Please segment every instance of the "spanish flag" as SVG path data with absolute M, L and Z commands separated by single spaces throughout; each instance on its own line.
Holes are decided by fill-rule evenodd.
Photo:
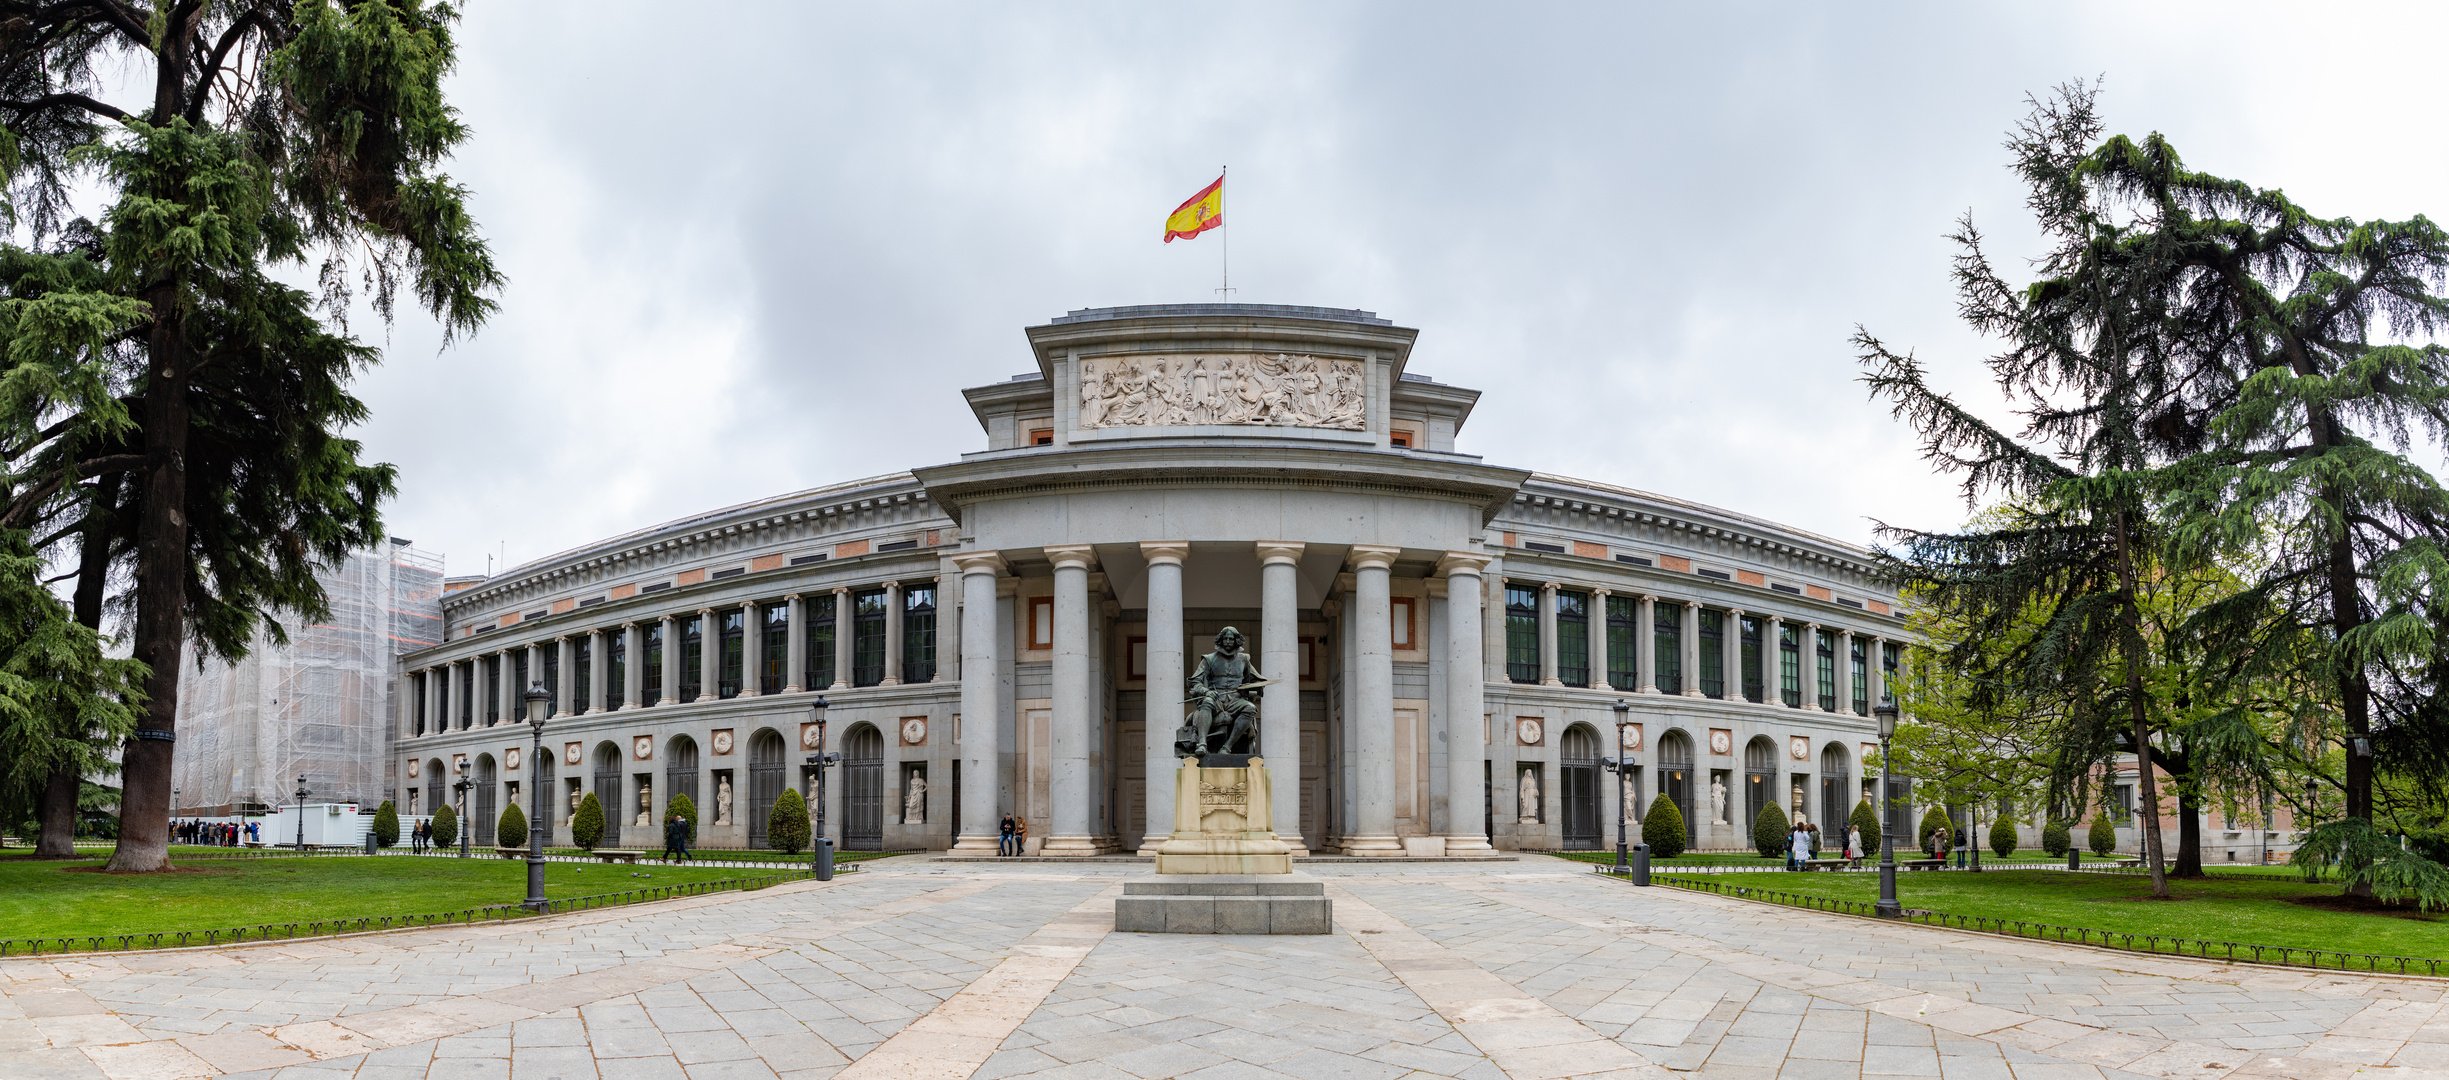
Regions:
M 1225 179 L 1221 175 L 1217 180 L 1176 208 L 1168 217 L 1165 228 L 1164 242 L 1169 243 L 1176 239 L 1191 239 L 1208 230 L 1222 225 L 1222 186 Z

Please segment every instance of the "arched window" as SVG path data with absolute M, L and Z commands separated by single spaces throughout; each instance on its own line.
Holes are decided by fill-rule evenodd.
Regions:
M 470 812 L 471 843 L 477 847 L 491 847 L 496 843 L 495 830 L 499 808 L 499 779 L 495 760 L 491 754 L 481 754 L 476 758 L 474 773 L 475 786 L 472 790 L 473 803 Z
M 1675 803 L 1686 824 L 1686 845 L 1688 851 L 1697 841 L 1698 812 L 1693 803 L 1693 744 L 1690 736 L 1680 729 L 1668 729 L 1659 740 L 1657 790 Z
M 884 744 L 880 732 L 872 724 L 860 723 L 850 728 L 844 741 L 842 847 L 846 850 L 881 850 L 884 812 Z
M 1821 809 L 1818 823 L 1822 827 L 1823 846 L 1843 846 L 1830 844 L 1831 835 L 1841 836 L 1846 822 L 1852 813 L 1856 791 L 1851 774 L 1850 758 L 1843 744 L 1833 741 L 1824 746 L 1820 756 Z
M 1586 724 L 1576 723 L 1567 728 L 1560 743 L 1559 801 L 1562 812 L 1562 846 L 1568 850 L 1590 850 L 1598 848 L 1602 841 L 1600 741 L 1594 729 Z M 1569 655 L 1560 648 L 1560 655 Z
M 604 829 L 600 842 L 601 846 L 618 847 L 626 803 L 623 797 L 623 757 L 620 748 L 610 741 L 600 742 L 594 753 L 594 794 L 599 803 L 604 820 Z
M 770 728 L 757 731 L 751 738 L 749 748 L 749 800 L 747 820 L 750 847 L 760 848 L 767 847 L 767 824 L 774 803 L 778 798 L 783 784 L 785 744 L 781 736 Z
M 701 801 L 698 782 L 700 758 L 699 749 L 693 738 L 687 735 L 678 735 L 669 740 L 666 751 L 666 769 L 665 802 L 667 807 L 673 798 L 684 796 L 697 808 L 701 824 L 707 811 Z M 699 836 L 705 835 L 701 828 Z
M 1756 822 L 1775 797 L 1777 785 L 1777 752 L 1774 740 L 1764 735 L 1755 737 L 1747 743 L 1745 751 L 1745 784 L 1746 828 Z

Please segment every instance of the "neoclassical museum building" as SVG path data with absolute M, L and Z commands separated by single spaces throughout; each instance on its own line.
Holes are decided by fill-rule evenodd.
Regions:
M 991 854 L 1002 814 L 1026 818 L 1031 847 L 1048 856 L 1142 851 L 1172 829 L 1171 773 L 1187 672 L 1224 626 L 1241 629 L 1263 677 L 1259 748 L 1272 774 L 1275 825 L 1300 853 L 1432 855 L 1613 844 L 1617 799 L 1602 757 L 1628 755 L 1633 811 L 1665 793 L 1683 809 L 1697 848 L 1739 848 L 1767 799 L 1815 821 L 1841 820 L 1864 795 L 1877 700 L 1907 631 L 1861 549 L 1731 510 L 1483 461 L 1457 447 L 1479 393 L 1406 370 L 1416 332 L 1366 312 L 1304 307 L 1198 304 L 1080 310 L 1027 330 L 1031 370 L 964 393 L 986 435 L 984 449 L 939 464 L 708 511 L 513 568 L 443 597 L 444 643 L 403 657 L 404 702 L 389 766 L 404 810 L 431 813 L 464 774 L 476 844 L 486 844 L 504 803 L 545 790 L 558 844 L 584 792 L 607 808 L 609 846 L 658 847 L 663 806 L 683 793 L 699 808 L 702 847 L 763 846 L 770 809 L 787 784 L 810 793 L 818 744 L 844 757 L 826 776 L 826 827 L 845 849 L 947 848 Z M 539 757 L 517 698 L 532 680 L 554 695 Z

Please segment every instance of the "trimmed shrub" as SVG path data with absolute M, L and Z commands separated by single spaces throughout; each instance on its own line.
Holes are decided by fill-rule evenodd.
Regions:
M 686 821 L 687 837 L 689 844 L 694 845 L 698 837 L 699 815 L 693 802 L 685 793 L 673 797 L 667 804 L 660 824 L 667 828 L 674 817 L 679 817 Z
M 431 831 L 433 842 L 436 847 L 448 847 L 456 842 L 458 833 L 457 815 L 449 804 L 445 803 L 431 818 Z
M 525 815 L 514 801 L 501 812 L 497 825 L 497 847 L 524 847 L 528 842 L 528 825 Z
M 376 813 L 372 828 L 376 842 L 381 848 L 390 848 L 396 846 L 400 837 L 400 826 L 397 812 L 394 803 L 390 800 L 386 800 L 381 803 Z
M 1850 816 L 1849 823 L 1861 833 L 1862 850 L 1866 857 L 1875 857 L 1880 849 L 1881 832 L 1877 813 L 1868 798 L 1860 801 Z
M 1791 824 L 1785 813 L 1775 802 L 1771 801 L 1765 804 L 1753 824 L 1752 837 L 1757 853 L 1764 858 L 1781 858 L 1786 851 Z
M 2105 856 L 2114 852 L 2116 843 L 2115 827 L 2105 813 L 2095 815 L 2088 836 L 2088 846 L 2095 855 Z
M 2054 858 L 2064 858 L 2072 847 L 2071 830 L 2065 820 L 2053 819 L 2046 823 L 2042 831 L 2042 848 L 2044 853 Z
M 808 845 L 810 838 L 810 821 L 806 804 L 794 788 L 785 787 L 772 806 L 767 825 L 768 847 L 787 853 L 796 854 Z
M 1996 855 L 2002 858 L 2010 857 L 2017 848 L 2018 840 L 2016 824 L 2011 818 L 2001 816 L 1994 821 L 1989 834 L 1989 845 Z
M 1940 806 L 1934 804 L 1926 810 L 1919 824 L 1919 846 L 1927 857 L 1937 857 L 1938 850 L 1937 837 L 1942 830 L 1949 831 L 1952 840 L 1952 831 L 1948 817 Z
M 605 820 L 602 806 L 595 793 L 590 791 L 584 795 L 571 820 L 572 839 L 574 844 L 583 850 L 593 850 L 602 839 L 605 829 Z
M 1662 793 L 1654 799 L 1642 820 L 1643 838 L 1649 848 L 1653 859 L 1672 859 L 1685 852 L 1687 845 L 1686 823 L 1681 811 L 1670 797 Z

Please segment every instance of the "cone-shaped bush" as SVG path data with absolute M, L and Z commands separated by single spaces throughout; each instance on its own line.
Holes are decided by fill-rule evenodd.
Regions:
M 381 848 L 395 847 L 400 838 L 400 826 L 395 804 L 390 800 L 385 800 L 378 808 L 373 825 L 375 840 Z
M 1875 857 L 1880 849 L 1880 827 L 1877 813 L 1868 799 L 1861 800 L 1850 816 L 1850 824 L 1861 833 L 1862 852 L 1867 856 Z
M 571 820 L 572 840 L 579 848 L 592 851 L 602 839 L 605 828 L 605 820 L 602 806 L 594 792 L 588 792 L 583 797 Z
M 1995 820 L 1990 830 L 1989 843 L 1995 854 L 2002 858 L 2012 855 L 2016 849 L 2018 842 L 2016 823 L 2010 818 L 2002 816 Z
M 1763 807 L 1752 826 L 1752 837 L 1757 853 L 1764 858 L 1780 858 L 1786 850 L 1791 824 L 1781 807 L 1769 801 Z
M 1920 847 L 1926 856 L 1937 857 L 1937 833 L 1949 828 L 1949 819 L 1941 807 L 1935 804 L 1927 809 L 1920 822 L 1918 830 Z
M 810 824 L 806 804 L 795 789 L 786 787 L 775 801 L 769 814 L 767 829 L 768 846 L 786 853 L 798 853 L 808 844 L 810 837 Z
M 525 847 L 528 842 L 528 825 L 525 815 L 514 801 L 502 811 L 497 824 L 497 846 L 511 848 Z
M 438 847 L 447 847 L 457 842 L 458 823 L 456 814 L 450 805 L 446 803 L 436 811 L 431 820 L 431 831 L 434 844 Z
M 667 804 L 661 823 L 666 829 L 675 816 L 684 819 L 686 824 L 688 842 L 694 846 L 698 837 L 699 816 L 692 800 L 685 794 L 675 795 Z
M 2064 820 L 2052 819 L 2046 823 L 2042 831 L 2042 848 L 2044 853 L 2054 858 L 2063 858 L 2072 847 L 2071 830 Z
M 1653 859 L 1672 859 L 1685 852 L 1687 844 L 1685 820 L 1680 810 L 1671 798 L 1661 792 L 1652 802 L 1642 821 L 1644 842 L 1648 845 Z
M 2088 846 L 2095 855 L 2107 856 L 2115 851 L 2116 838 L 2114 825 L 2106 814 L 2096 814 L 2091 825 L 2088 838 Z

